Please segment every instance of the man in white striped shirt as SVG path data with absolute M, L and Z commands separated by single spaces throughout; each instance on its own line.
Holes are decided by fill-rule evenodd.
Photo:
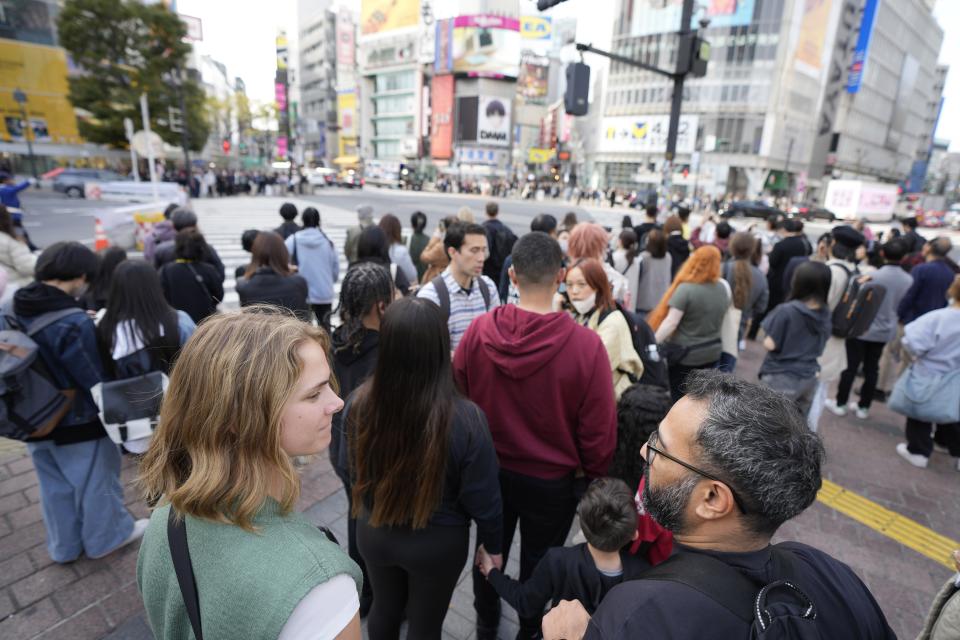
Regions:
M 420 288 L 418 295 L 436 303 L 447 317 L 450 334 L 451 351 L 455 351 L 464 333 L 474 319 L 500 304 L 496 285 L 487 277 L 482 275 L 483 266 L 487 256 L 487 240 L 485 228 L 477 224 L 456 223 L 447 229 L 444 239 L 444 248 L 450 259 L 450 264 L 444 272 Z

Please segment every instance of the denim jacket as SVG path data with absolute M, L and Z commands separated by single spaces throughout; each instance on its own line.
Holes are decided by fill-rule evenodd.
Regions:
M 104 373 L 98 350 L 94 322 L 84 313 L 77 313 L 61 319 L 38 332 L 33 338 L 38 345 L 41 358 L 59 388 L 77 390 L 77 395 L 70 409 L 61 421 L 60 426 L 78 425 L 92 422 L 98 418 L 98 411 L 89 390 L 104 378 Z M 32 317 L 18 317 L 23 326 L 28 327 Z

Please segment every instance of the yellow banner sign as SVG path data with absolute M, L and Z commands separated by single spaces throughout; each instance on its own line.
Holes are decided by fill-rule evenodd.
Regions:
M 0 136 L 7 142 L 23 141 L 28 131 L 32 141 L 67 144 L 77 144 L 82 143 L 77 127 L 76 118 L 72 106 L 68 100 L 67 65 L 64 51 L 58 48 L 4 39 L 0 39 Z M 25 121 L 20 106 L 13 97 L 18 88 L 27 99 L 23 106 L 26 112 Z
M 415 26 L 419 24 L 420 8 L 420 0 L 362 0 L 361 7 L 361 34 L 366 35 L 383 33 L 402 28 Z
M 528 151 L 528 163 L 535 164 L 542 164 L 550 161 L 554 157 L 555 151 L 554 149 L 530 148 Z

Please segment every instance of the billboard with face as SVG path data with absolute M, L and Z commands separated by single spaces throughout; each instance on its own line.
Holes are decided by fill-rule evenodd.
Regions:
M 510 146 L 511 104 L 509 100 L 501 98 L 480 96 L 479 100 L 477 122 L 477 143 L 494 146 Z
M 489 15 L 473 15 L 456 17 L 453 26 L 452 63 L 454 73 L 462 73 L 472 76 L 497 77 L 517 77 L 521 50 L 520 23 L 518 19 Z

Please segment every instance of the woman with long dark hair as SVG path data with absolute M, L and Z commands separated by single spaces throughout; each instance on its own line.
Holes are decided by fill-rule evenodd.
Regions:
M 402 269 L 391 260 L 389 250 L 389 241 L 385 232 L 380 227 L 372 226 L 362 230 L 357 246 L 357 259 L 356 263 L 369 262 L 381 265 L 389 270 L 397 288 L 404 296 L 408 295 L 410 288 L 410 281 Z
M 627 278 L 629 297 L 627 308 L 632 310 L 635 306 L 638 296 L 638 289 L 640 273 L 640 253 L 639 242 L 635 231 L 631 228 L 625 228 L 619 233 L 617 247 L 612 253 L 613 267 Z
M 208 253 L 208 247 L 203 236 L 197 230 L 183 229 L 176 234 L 174 251 L 175 261 L 164 264 L 159 273 L 164 296 L 173 308 L 185 311 L 197 323 L 215 312 L 223 296 L 222 275 L 210 264 L 203 260 Z
M 388 305 L 393 301 L 395 289 L 387 269 L 374 263 L 359 263 L 350 268 L 345 275 L 340 291 L 339 314 L 342 324 L 333 331 L 332 365 L 342 398 L 349 398 L 353 391 L 373 373 L 377 360 L 381 321 Z M 333 415 L 333 423 L 330 458 L 335 471 L 344 485 L 348 500 L 351 501 L 351 482 L 347 458 L 342 413 Z M 360 616 L 365 618 L 371 606 L 372 594 L 365 565 L 356 544 L 356 518 L 348 515 L 348 549 L 350 557 L 359 565 L 364 575 L 363 587 L 360 597 Z
M 246 271 L 243 279 L 236 283 L 241 306 L 248 306 L 256 304 L 269 304 L 283 307 L 293 311 L 301 320 L 310 321 L 310 309 L 307 303 L 308 285 L 304 277 L 290 270 L 290 256 L 283 239 L 278 233 L 265 231 L 259 233 L 253 243 L 251 262 Z
M 391 304 L 382 320 L 378 361 L 372 378 L 359 388 L 345 410 L 352 480 L 352 513 L 357 519 L 357 540 L 369 574 L 374 596 L 367 626 L 371 640 L 396 639 L 405 612 L 410 639 L 439 639 L 451 596 L 467 558 L 470 520 L 478 524 L 477 542 L 501 562 L 502 515 L 496 455 L 483 412 L 456 392 L 451 371 L 449 333 L 439 308 L 429 300 L 411 297 Z
M 645 235 L 645 247 L 639 256 L 638 283 L 636 302 L 636 311 L 641 314 L 646 315 L 655 308 L 671 284 L 672 278 L 672 258 L 668 250 L 668 238 L 664 231 L 658 228 L 652 228 Z
M 391 262 L 397 265 L 410 282 L 415 282 L 417 278 L 417 270 L 411 258 L 410 253 L 403 240 L 401 222 L 394 214 L 386 214 L 379 220 L 379 226 L 386 234 L 389 245 L 388 251 Z
M 111 247 L 98 255 L 99 261 L 97 276 L 82 300 L 86 309 L 92 311 L 98 311 L 106 306 L 109 293 L 111 289 L 113 275 L 118 265 L 127 259 L 126 251 L 119 247 Z
M 103 316 L 97 327 L 97 342 L 106 375 L 111 380 L 123 379 L 155 371 L 168 373 L 175 355 L 196 329 L 196 325 L 187 313 L 173 309 L 164 298 L 159 277 L 153 266 L 141 260 L 127 260 L 118 264 L 114 270 Z M 124 445 L 128 450 L 139 453 L 137 442 L 131 442 Z

